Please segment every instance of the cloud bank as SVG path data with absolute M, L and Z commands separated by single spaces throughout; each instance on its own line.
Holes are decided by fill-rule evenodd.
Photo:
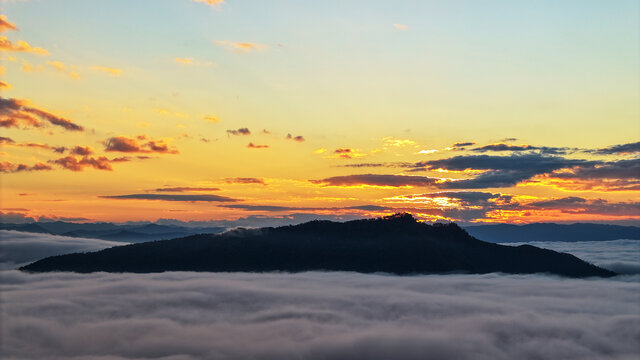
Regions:
M 6 230 L 0 230 L 0 269 L 12 269 L 40 259 L 45 257 L 64 254 L 74 252 L 95 251 L 110 247 L 125 244 L 123 243 L 96 239 L 78 238 L 45 234 L 22 232 Z
M 2 353 L 8 359 L 57 358 L 94 359 L 381 359 L 597 359 L 635 359 L 640 348 L 640 319 L 637 295 L 640 288 L 637 281 L 596 280 L 575 280 L 538 276 L 511 276 L 492 274 L 480 276 L 460 275 L 403 277 L 346 273 L 258 274 L 226 273 L 98 274 L 83 275 L 66 273 L 26 274 L 15 271 L 2 271 Z

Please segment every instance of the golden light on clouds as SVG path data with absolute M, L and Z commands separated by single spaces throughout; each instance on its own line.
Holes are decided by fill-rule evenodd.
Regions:
M 121 75 L 123 71 L 121 69 L 103 66 L 91 66 L 90 69 L 99 72 L 106 73 L 112 76 L 116 76 L 116 77 Z
M 33 47 L 25 41 L 19 40 L 14 43 L 9 40 L 6 36 L 0 36 L 0 51 L 6 51 L 23 52 L 30 53 L 38 55 L 45 56 L 49 55 L 49 51 L 45 49 L 38 47 Z
M 203 120 L 214 123 L 219 123 L 220 121 L 220 120 L 217 116 L 211 115 L 207 115 L 203 117 Z
M 266 49 L 268 46 L 251 42 L 238 42 L 223 40 L 215 40 L 215 44 L 232 49 L 234 52 L 241 53 L 247 53 L 253 51 Z

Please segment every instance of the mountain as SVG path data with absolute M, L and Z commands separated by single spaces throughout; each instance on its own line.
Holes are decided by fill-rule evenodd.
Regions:
M 56 221 L 54 222 L 42 222 L 23 224 L 18 224 L 0 223 L 0 229 L 5 230 L 12 230 L 26 232 L 33 232 L 72 237 L 92 238 L 106 240 L 125 242 L 140 242 L 169 239 L 204 233 L 220 233 L 226 229 L 222 227 L 186 227 L 171 225 L 148 224 L 138 225 L 121 225 L 110 223 L 77 223 Z
M 402 274 L 467 272 L 474 273 L 504 272 L 509 273 L 550 273 L 572 277 L 613 276 L 613 272 L 596 267 L 571 255 L 525 245 L 514 247 L 483 242 L 474 238 L 456 224 L 438 224 L 430 225 L 418 222 L 409 214 L 397 214 L 389 217 L 345 222 L 313 221 L 298 225 L 256 229 L 238 229 L 219 234 L 196 235 L 177 239 L 142 243 L 115 247 L 96 252 L 70 254 L 45 258 L 21 268 L 21 270 L 35 272 L 59 271 L 92 272 L 100 271 L 117 272 L 207 271 L 218 272 L 261 272 L 278 271 L 295 272 L 319 270 L 332 271 L 352 271 L 365 273 L 382 272 Z
M 539 241 L 562 241 L 566 242 L 585 241 L 599 241 L 623 239 L 629 239 L 640 240 L 640 228 L 633 226 L 626 226 L 586 223 L 578 223 L 569 225 L 549 223 L 532 223 L 534 224 L 518 225 L 507 224 L 485 225 L 469 226 L 465 227 L 466 231 L 473 236 L 484 241 L 495 243 L 524 242 Z

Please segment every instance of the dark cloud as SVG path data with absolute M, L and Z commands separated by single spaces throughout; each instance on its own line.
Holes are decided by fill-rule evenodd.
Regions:
M 91 155 L 93 152 L 94 151 L 90 148 L 92 147 L 84 146 L 76 146 L 70 150 L 71 154 L 83 156 Z
M 333 151 L 334 154 L 338 155 L 338 157 L 348 159 L 354 158 L 355 152 L 353 149 L 349 148 L 338 148 Z
M 179 152 L 174 148 L 169 148 L 169 146 L 161 140 L 149 139 L 143 135 L 136 138 L 130 138 L 123 136 L 112 137 L 104 141 L 105 151 L 110 152 L 142 153 L 157 153 L 176 154 Z
M 499 140 L 502 142 L 511 142 L 516 141 L 519 139 L 512 137 L 508 138 L 506 138 Z
M 240 128 L 236 130 L 228 130 L 226 131 L 228 136 L 231 135 L 237 136 L 244 135 L 244 136 L 252 134 L 248 128 Z
M 572 207 L 577 205 L 579 206 L 583 206 L 587 204 L 587 200 L 583 198 L 577 197 L 566 197 L 562 198 L 542 201 L 537 201 L 529 203 L 528 206 L 532 207 L 547 208 L 552 208 L 554 209 L 559 208 L 563 208 Z
M 116 199 L 127 199 L 150 200 L 172 201 L 176 201 L 195 202 L 199 201 L 206 202 L 233 202 L 238 200 L 236 200 L 228 197 L 215 195 L 208 195 L 204 194 L 200 195 L 166 194 L 129 194 L 125 195 L 101 196 L 99 198 Z
M 255 144 L 252 142 L 250 142 L 247 146 L 247 148 L 254 149 L 265 149 L 269 148 L 269 145 L 261 145 Z
M 83 127 L 74 123 L 70 120 L 58 116 L 37 108 L 27 106 L 24 100 L 9 98 L 4 98 L 0 97 L 0 127 L 42 127 L 44 121 L 71 131 L 84 131 Z
M 238 273 L 188 273 L 172 272 L 157 274 L 78 274 L 66 273 L 30 274 L 6 270 L 2 275 L 2 311 L 3 356 L 9 359 L 75 358 L 80 359 L 165 359 L 169 360 L 224 359 L 288 360 L 293 359 L 397 359 L 401 360 L 486 359 L 496 360 L 519 359 L 635 359 L 640 347 L 638 332 L 637 284 L 634 280 L 564 279 L 540 275 L 433 275 L 404 277 L 347 273 L 256 274 Z
M 413 167 L 420 168 L 454 170 L 458 171 L 469 170 L 521 170 L 532 171 L 538 173 L 543 173 L 555 170 L 579 165 L 596 164 L 597 162 L 553 156 L 547 156 L 539 154 L 531 154 L 519 155 L 515 154 L 510 156 L 476 155 L 462 155 L 443 159 L 420 162 L 413 165 Z
M 190 192 L 211 191 L 219 191 L 222 189 L 215 187 L 167 187 L 163 188 L 158 188 L 153 190 L 153 191 L 158 192 Z
M 80 158 L 73 156 L 68 156 L 55 160 L 51 160 L 48 162 L 59 165 L 65 169 L 78 172 L 84 170 L 85 167 L 91 167 L 95 169 L 102 170 L 112 171 L 111 160 L 103 156 L 97 157 L 83 156 L 85 157 Z
M 422 176 L 393 175 L 379 174 L 361 174 L 357 175 L 338 176 L 317 180 L 308 180 L 315 184 L 319 184 L 325 186 L 356 186 L 361 185 L 398 187 L 407 186 L 416 186 L 420 187 L 427 186 L 433 186 L 438 179 Z
M 15 173 L 20 172 L 41 171 L 52 170 L 51 166 L 39 162 L 33 165 L 22 164 L 12 163 L 8 161 L 0 161 L 0 173 Z
M 471 146 L 477 144 L 474 142 L 457 142 L 452 145 L 453 148 L 458 148 L 462 147 Z
M 259 178 L 243 177 L 237 177 L 235 178 L 227 178 L 226 177 L 225 182 L 229 184 L 254 184 L 267 185 L 267 184 L 264 179 Z
M 554 155 L 563 155 L 567 153 L 570 149 L 569 148 L 547 147 L 541 147 L 529 145 L 510 145 L 500 143 L 502 144 L 492 144 L 472 149 L 470 151 L 477 152 L 486 152 L 490 151 L 497 152 L 501 152 L 508 151 L 513 152 L 534 151 L 539 152 L 543 154 Z
M 378 211 L 389 210 L 388 207 L 373 205 L 365 205 L 342 207 L 299 207 L 279 206 L 263 205 L 241 204 L 233 204 L 229 205 L 219 205 L 219 207 L 238 209 L 249 211 L 281 212 L 286 211 L 339 211 L 350 210 L 373 211 Z
M 636 142 L 634 143 L 630 143 L 612 146 L 591 151 L 598 154 L 627 154 L 640 153 L 640 142 Z
M 43 149 L 50 150 L 57 153 L 64 153 L 67 149 L 63 146 L 52 146 L 47 144 L 37 143 L 17 143 L 12 139 L 8 137 L 0 137 L 0 146 L 6 146 L 25 147 L 38 148 Z
M 287 133 L 286 139 L 291 140 L 298 142 L 303 142 L 305 141 L 304 137 L 299 135 L 297 136 L 293 136 L 289 133 L 288 135 Z

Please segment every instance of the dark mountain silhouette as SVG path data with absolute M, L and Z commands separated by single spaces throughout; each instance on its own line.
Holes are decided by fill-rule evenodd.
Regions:
M 484 241 L 496 243 L 521 242 L 542 241 L 562 241 L 566 242 L 585 241 L 601 241 L 623 239 L 631 239 L 640 240 L 640 228 L 633 226 L 626 226 L 586 223 L 578 223 L 569 225 L 549 223 L 536 223 L 532 224 L 520 225 L 504 224 L 469 226 L 464 228 L 473 236 Z
M 0 223 L 0 229 L 27 232 L 45 233 L 64 236 L 89 238 L 125 242 L 140 242 L 178 238 L 196 234 L 209 233 L 220 233 L 226 229 L 222 227 L 186 227 L 170 225 L 149 224 L 137 225 L 119 225 L 111 223 L 77 223 L 56 221 L 54 222 L 43 222 L 23 224 L 14 224 Z
M 318 270 L 334 271 L 381 272 L 400 274 L 465 272 L 474 273 L 504 272 L 509 273 L 550 273 L 572 277 L 613 276 L 613 272 L 596 267 L 571 255 L 526 245 L 514 247 L 488 243 L 475 239 L 456 224 L 440 224 L 430 225 L 418 222 L 409 214 L 398 214 L 391 217 L 343 222 L 313 221 L 294 226 L 254 229 L 239 229 L 216 235 L 206 234 L 170 240 L 149 242 L 115 247 L 92 253 L 78 253 L 45 258 L 20 269 L 35 272 L 58 271 L 93 272 L 97 271 L 116 272 L 208 271 L 219 272 L 258 272 L 279 271 L 294 272 Z

